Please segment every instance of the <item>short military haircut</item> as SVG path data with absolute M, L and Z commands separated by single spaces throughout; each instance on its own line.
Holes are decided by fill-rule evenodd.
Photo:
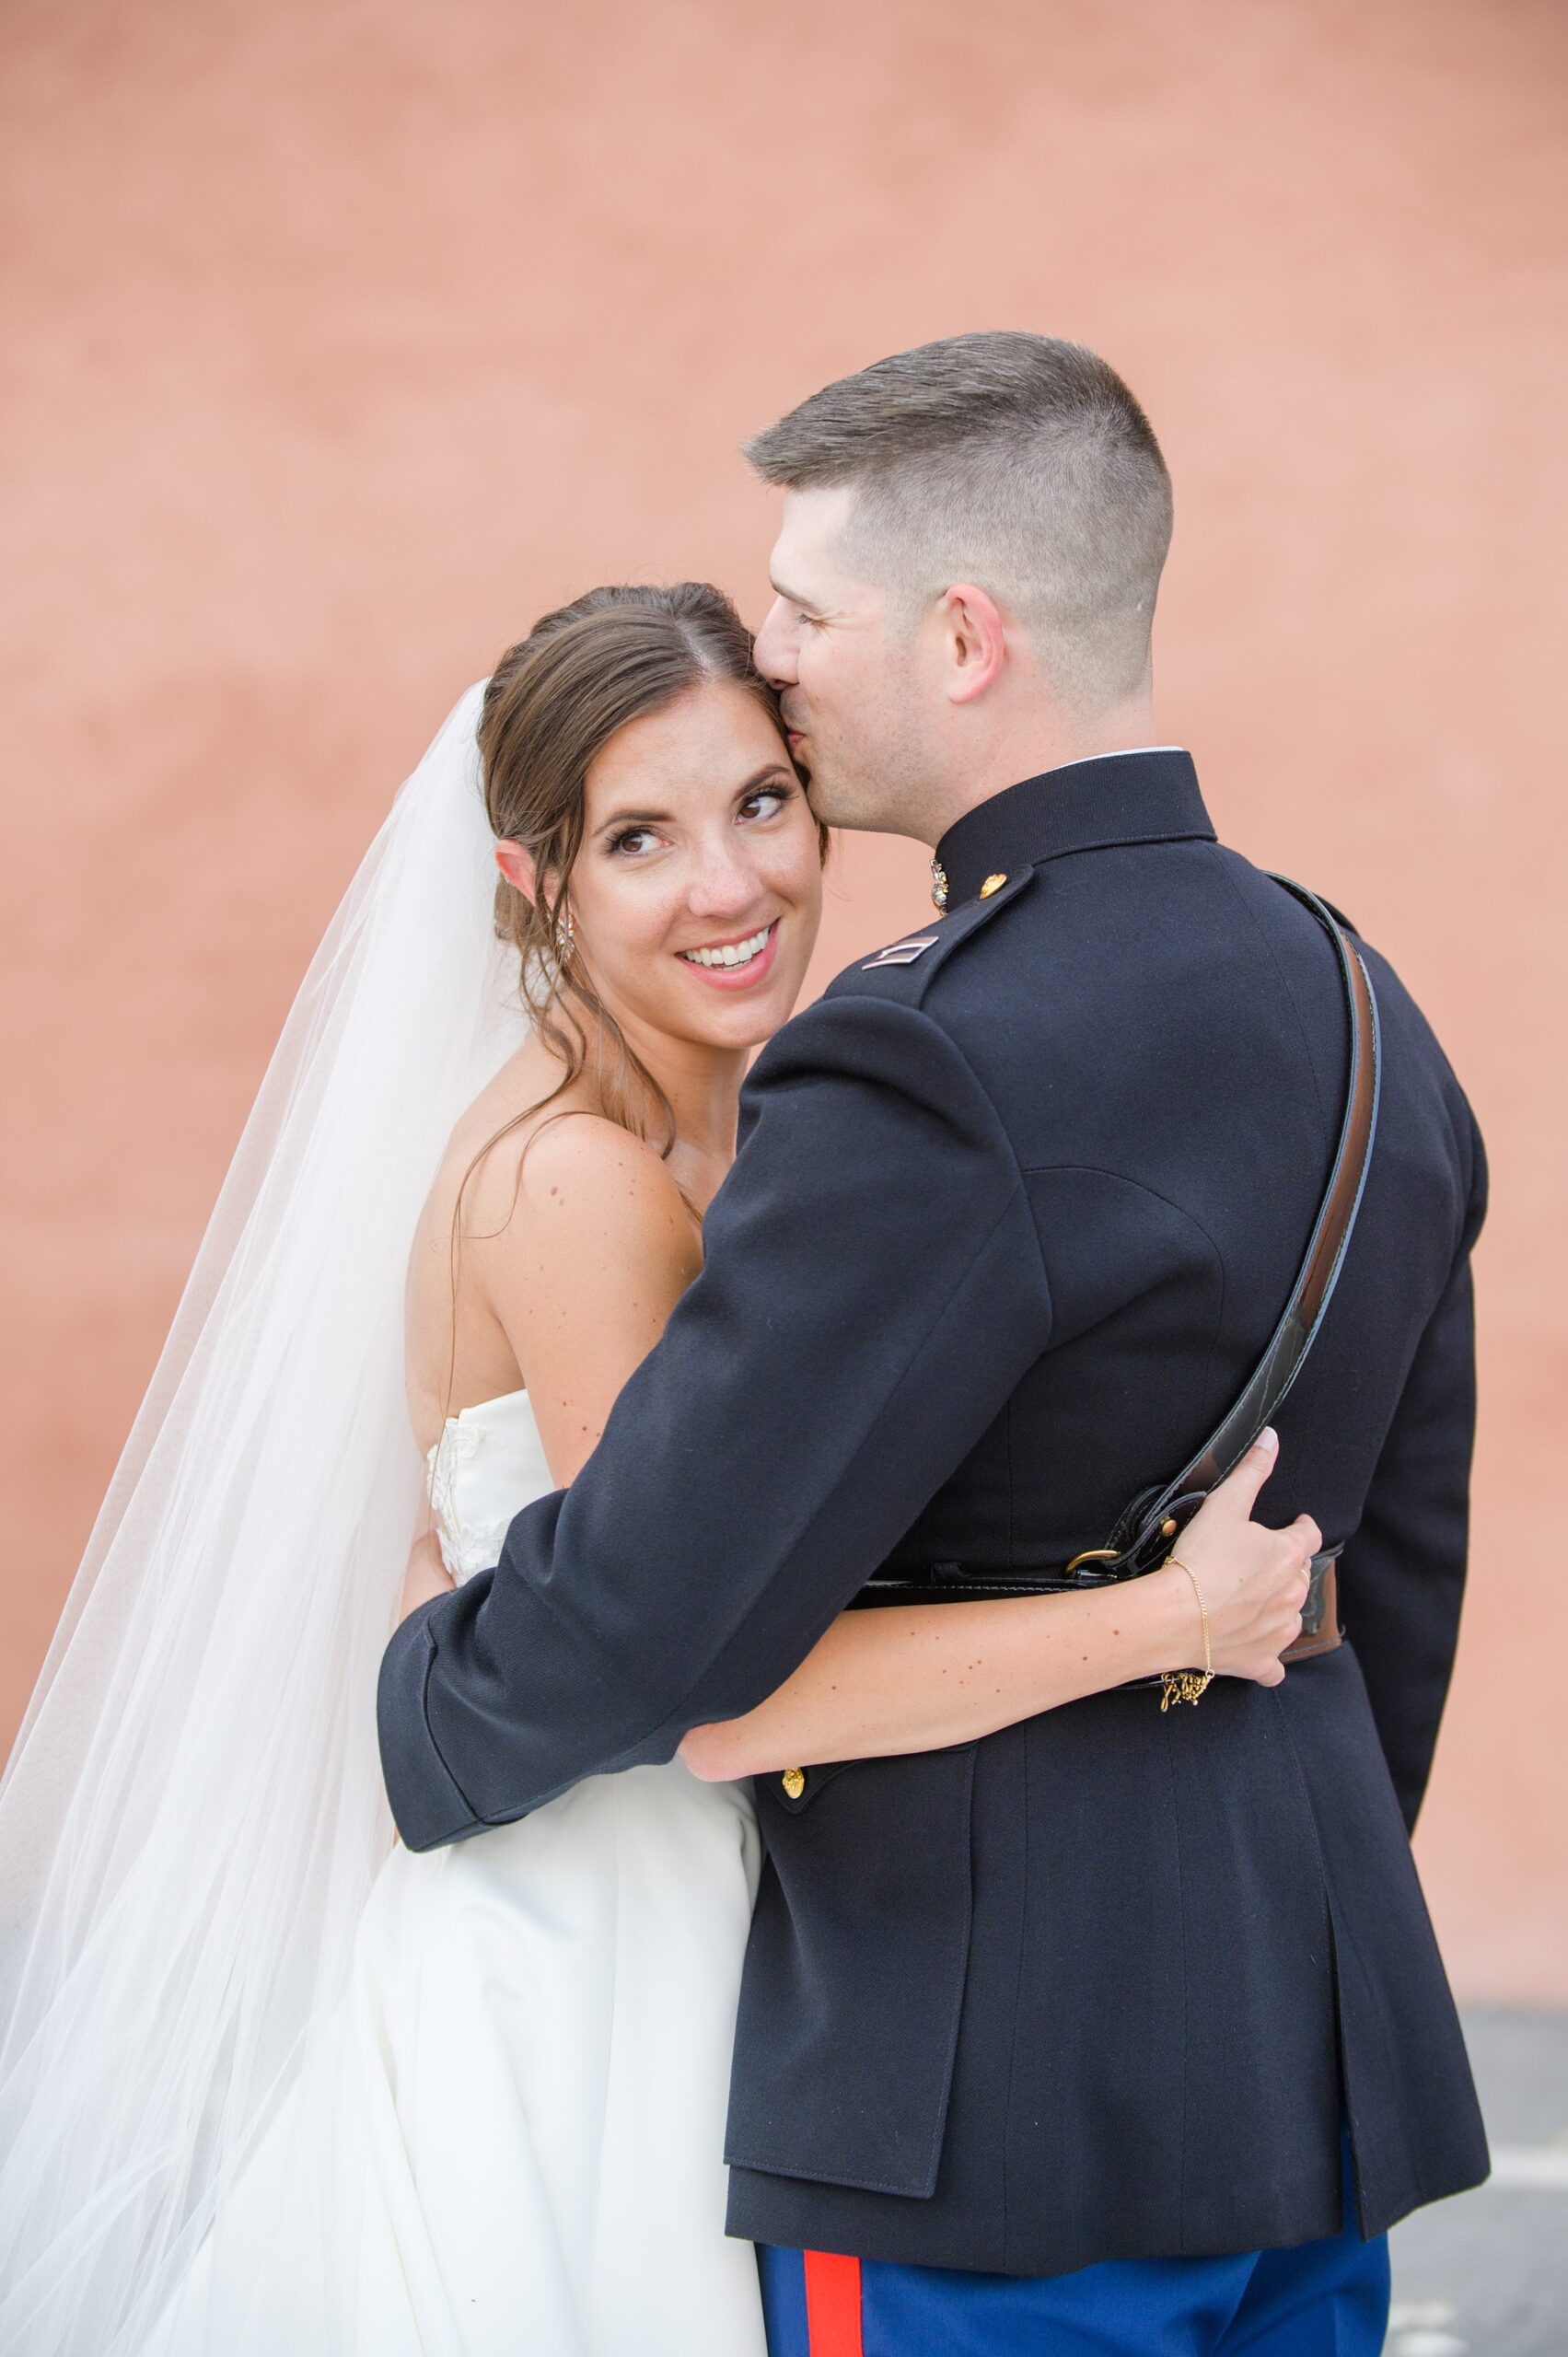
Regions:
M 858 573 L 886 587 L 896 609 L 912 620 L 955 582 L 973 581 L 1022 625 L 1060 692 L 1081 706 L 1106 708 L 1137 688 L 1148 661 L 1150 625 L 1171 528 L 1170 477 L 1144 412 L 1116 371 L 1086 347 L 1044 335 L 1000 331 L 958 335 L 894 354 L 825 387 L 745 445 L 745 456 L 769 483 L 796 490 L 850 485 L 856 493 L 841 554 Z

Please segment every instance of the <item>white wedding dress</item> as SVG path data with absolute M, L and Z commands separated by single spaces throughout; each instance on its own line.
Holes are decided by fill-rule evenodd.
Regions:
M 528 1817 L 431 1853 L 395 1849 L 377 1878 L 356 1940 L 353 1983 L 237 2182 L 146 2352 L 160 2357 L 765 2357 L 753 2247 L 725 2235 L 724 2119 L 738 1980 L 761 1855 L 755 1817 L 743 1787 L 701 1782 L 679 1760 L 591 1779 Z M 517 1390 L 450 1417 L 428 1458 L 442 1554 L 457 1580 L 496 1562 L 507 1522 L 528 1501 L 553 1489 L 529 1399 Z

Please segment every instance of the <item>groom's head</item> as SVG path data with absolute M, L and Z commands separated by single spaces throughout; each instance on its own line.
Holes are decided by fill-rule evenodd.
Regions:
M 758 640 L 759 665 L 783 690 L 784 714 L 827 821 L 935 837 L 954 815 L 953 799 L 985 775 L 988 792 L 1037 766 L 1096 737 L 1147 701 L 1151 617 L 1172 526 L 1169 478 L 1147 417 L 1117 373 L 1085 347 L 1039 335 L 998 331 L 954 337 L 892 356 L 827 386 L 746 445 L 747 459 L 787 496 L 771 571 L 776 597 Z

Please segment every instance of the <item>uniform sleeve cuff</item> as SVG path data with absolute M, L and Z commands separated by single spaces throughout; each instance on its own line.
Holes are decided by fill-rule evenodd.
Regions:
M 395 1631 L 383 1656 L 377 1685 L 377 1726 L 384 1778 L 397 1829 L 408 1849 L 420 1852 L 449 1843 L 483 1828 L 445 1764 L 430 1730 L 426 1709 L 427 1685 L 436 1646 L 425 1615 L 414 1615 Z

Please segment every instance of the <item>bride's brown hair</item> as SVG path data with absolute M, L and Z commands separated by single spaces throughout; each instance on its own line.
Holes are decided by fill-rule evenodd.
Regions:
M 668 1156 L 676 1142 L 675 1119 L 668 1100 L 597 993 L 569 935 L 568 887 L 583 839 L 587 772 L 611 737 L 630 722 L 662 709 L 706 681 L 731 681 L 751 694 L 784 737 L 776 693 L 755 668 L 752 638 L 730 600 L 710 583 L 685 582 L 671 586 L 604 586 L 540 618 L 527 637 L 503 654 L 487 682 L 477 733 L 487 815 L 496 840 L 516 840 L 531 853 L 537 881 L 533 899 L 500 877 L 494 902 L 494 931 L 519 952 L 519 992 L 539 1035 L 562 1062 L 563 1077 L 547 1096 L 511 1118 L 475 1153 L 459 1187 L 451 1236 L 452 1364 L 455 1367 L 458 1258 L 463 1194 L 476 1169 L 496 1143 L 568 1089 L 594 1057 L 596 1085 L 605 1114 Z M 830 836 L 820 827 L 825 860 Z

